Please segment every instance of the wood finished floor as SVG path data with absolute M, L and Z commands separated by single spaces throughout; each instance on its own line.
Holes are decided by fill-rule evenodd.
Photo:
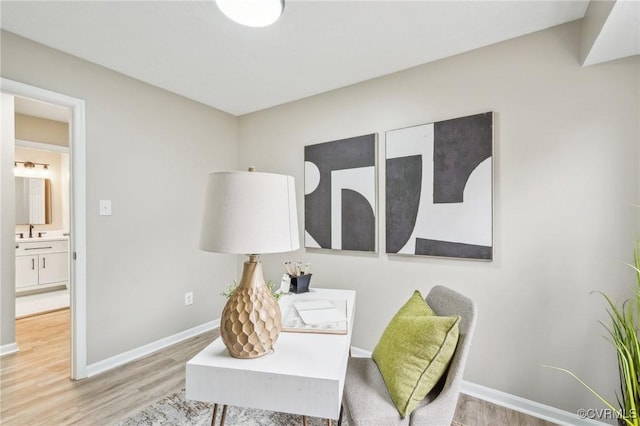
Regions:
M 16 338 L 21 351 L 0 358 L 0 425 L 110 425 L 137 412 L 158 400 L 183 388 L 185 384 L 185 363 L 214 339 L 219 334 L 216 330 L 194 337 L 168 348 L 96 376 L 80 381 L 69 380 L 69 327 L 70 315 L 68 309 L 16 320 Z M 466 426 L 502 425 L 545 426 L 553 424 L 461 394 L 458 404 L 455 421 Z

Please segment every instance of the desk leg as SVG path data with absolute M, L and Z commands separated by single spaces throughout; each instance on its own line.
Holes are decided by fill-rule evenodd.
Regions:
M 221 419 L 220 426 L 224 426 L 225 419 L 226 417 L 227 409 L 227 405 L 223 405 L 223 409 Z
M 308 420 L 306 416 L 302 416 L 303 424 L 303 426 L 308 426 Z M 332 419 L 327 419 L 327 426 L 332 426 Z
M 217 414 L 218 406 L 217 402 L 216 404 L 215 402 L 214 406 L 211 423 L 211 426 L 215 426 L 215 422 Z
M 211 422 L 211 426 L 215 426 L 215 422 L 217 414 L 218 406 L 217 402 L 216 404 L 215 402 L 214 406 L 212 418 Z M 222 415 L 221 417 L 220 426 L 224 426 L 225 419 L 226 417 L 227 405 L 223 405 Z

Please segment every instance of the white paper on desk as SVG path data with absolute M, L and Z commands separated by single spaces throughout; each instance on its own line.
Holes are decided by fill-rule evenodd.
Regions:
M 315 300 L 313 301 L 295 302 L 294 305 L 298 312 L 305 310 L 330 309 L 335 308 L 334 304 L 328 300 Z
M 315 301 L 313 302 L 302 302 L 293 304 L 295 307 L 305 324 L 312 325 L 331 323 L 346 321 L 347 319 L 344 313 L 339 311 L 331 301 Z

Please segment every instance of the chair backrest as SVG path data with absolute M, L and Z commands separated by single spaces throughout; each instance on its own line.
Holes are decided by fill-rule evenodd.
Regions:
M 438 316 L 446 316 L 457 315 L 461 317 L 459 325 L 459 331 L 460 335 L 471 336 L 475 327 L 476 313 L 476 305 L 471 299 L 455 291 L 443 286 L 437 285 L 431 289 L 426 298 L 427 303 Z
M 459 340 L 453 357 L 448 368 L 444 382 L 437 395 L 431 395 L 432 398 L 429 403 L 417 409 L 412 416 L 411 424 L 450 424 L 454 413 L 468 353 L 470 348 L 476 321 L 476 305 L 471 299 L 455 291 L 443 286 L 434 286 L 426 297 L 427 303 L 438 316 L 448 316 L 457 315 L 461 317 L 459 324 Z

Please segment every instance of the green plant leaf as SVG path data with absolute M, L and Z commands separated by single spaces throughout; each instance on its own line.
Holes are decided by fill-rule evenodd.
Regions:
M 598 321 L 607 332 L 606 340 L 611 343 L 616 352 L 620 382 L 620 388 L 615 397 L 620 408 L 617 409 L 609 402 L 571 371 L 560 367 L 546 366 L 566 373 L 572 376 L 613 411 L 629 426 L 640 426 L 640 419 L 638 411 L 640 404 L 640 343 L 638 338 L 640 311 L 640 242 L 636 242 L 634 249 L 634 265 L 628 264 L 634 271 L 636 278 L 636 283 L 632 298 L 625 300 L 621 305 L 617 305 L 609 296 L 600 291 L 590 292 L 599 294 L 605 299 L 610 323 Z
M 266 282 L 267 289 L 269 289 L 273 297 L 278 301 L 281 295 L 279 288 L 275 286 L 275 284 L 270 280 Z M 219 294 L 223 296 L 228 299 L 232 296 L 238 287 L 238 283 L 234 280 L 227 288 L 227 290 Z
M 637 426 L 637 422 L 632 422 L 625 418 L 622 412 L 616 408 L 609 402 L 597 392 L 575 374 L 569 370 L 560 367 L 545 365 L 541 365 L 544 367 L 553 369 L 558 370 L 570 375 L 579 382 L 594 395 L 601 401 L 610 409 L 615 412 L 618 417 L 622 419 L 630 426 Z

